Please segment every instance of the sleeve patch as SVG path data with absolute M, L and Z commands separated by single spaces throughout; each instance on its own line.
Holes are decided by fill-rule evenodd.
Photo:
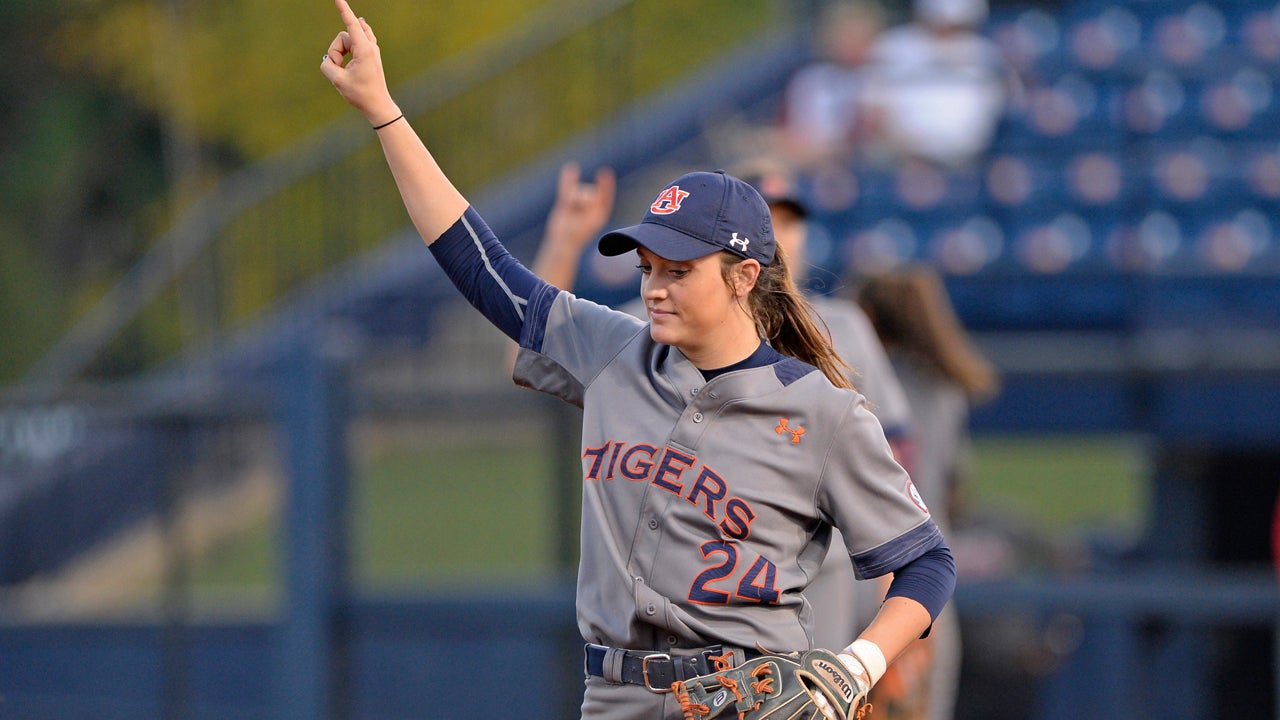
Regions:
M 906 481 L 906 491 L 912 502 L 924 512 L 929 514 L 929 511 L 922 497 L 913 482 L 908 478 Z

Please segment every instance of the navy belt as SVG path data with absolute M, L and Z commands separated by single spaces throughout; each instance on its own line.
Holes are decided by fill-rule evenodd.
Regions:
M 718 669 L 711 658 L 722 656 L 725 652 L 719 645 L 686 652 L 690 654 L 672 654 L 667 652 L 626 650 L 587 643 L 585 647 L 585 669 L 588 674 L 610 679 L 605 670 L 606 662 L 610 661 L 621 664 L 616 673 L 622 683 L 640 685 L 655 693 L 669 693 L 674 683 L 714 672 Z M 760 656 L 758 651 L 742 650 L 744 660 Z

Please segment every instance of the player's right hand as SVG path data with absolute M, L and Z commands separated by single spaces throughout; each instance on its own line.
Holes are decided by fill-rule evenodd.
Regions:
M 362 18 L 357 17 L 346 0 L 334 0 L 345 29 L 337 34 L 322 59 L 321 71 L 347 102 L 362 112 L 372 125 L 379 125 L 397 117 L 401 113 L 388 91 L 376 37 L 370 25 Z

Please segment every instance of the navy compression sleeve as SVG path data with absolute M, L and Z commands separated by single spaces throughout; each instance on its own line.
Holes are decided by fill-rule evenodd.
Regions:
M 885 597 L 900 596 L 910 598 L 924 605 L 934 621 L 954 592 L 956 581 L 956 570 L 954 560 L 949 547 L 943 542 L 932 549 L 896 571 Z
M 431 245 L 429 249 L 453 283 L 467 300 L 507 336 L 518 342 L 528 300 L 535 291 L 549 285 L 518 262 L 506 249 L 474 208 L 468 207 L 463 216 Z

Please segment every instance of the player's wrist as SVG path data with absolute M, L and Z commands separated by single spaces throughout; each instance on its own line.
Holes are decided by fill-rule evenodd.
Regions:
M 885 674 L 887 667 L 887 661 L 883 652 L 875 642 L 859 638 L 839 652 L 837 656 L 846 667 L 860 682 L 866 681 L 866 687 L 862 688 L 863 692 L 868 692 Z
M 403 119 L 404 115 L 398 105 L 388 99 L 386 103 L 380 103 L 376 109 L 366 109 L 364 113 L 366 118 L 372 127 L 376 130 L 381 129 L 390 125 L 399 120 Z

